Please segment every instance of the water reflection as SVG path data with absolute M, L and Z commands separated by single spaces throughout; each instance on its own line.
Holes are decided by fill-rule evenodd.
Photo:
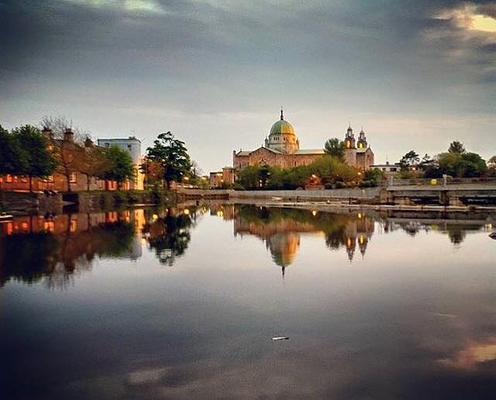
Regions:
M 177 258 L 184 254 L 191 238 L 190 229 L 195 226 L 197 212 L 195 208 L 170 208 L 162 210 L 142 209 L 85 214 L 68 214 L 53 216 L 22 216 L 0 225 L 0 286 L 12 278 L 30 284 L 46 278 L 47 286 L 63 288 L 77 275 L 92 268 L 93 262 L 96 258 L 124 258 L 137 261 L 142 255 L 142 247 L 145 242 L 155 253 L 160 263 L 172 266 Z
M 187 208 L 181 209 L 169 208 L 160 213 L 154 213 L 151 218 L 144 225 L 142 230 L 143 234 L 151 249 L 153 249 L 160 263 L 170 266 L 174 264 L 176 258 L 182 256 L 185 252 L 191 239 L 190 229 L 195 226 L 197 213 L 196 208 Z
M 369 212 L 333 212 L 224 205 L 213 205 L 209 208 L 181 207 L 159 210 L 137 210 L 100 214 L 18 218 L 9 225 L 1 223 L 0 254 L 2 274 L 0 328 L 2 363 L 0 398 L 17 399 L 217 399 L 369 399 L 493 399 L 496 388 L 496 300 L 494 263 L 496 248 L 486 232 L 493 229 L 493 217 L 427 219 L 426 215 L 381 214 Z M 274 335 L 289 335 L 290 341 L 271 342 Z M 291 279 L 282 280 L 274 266 L 284 269 Z M 62 286 L 67 290 L 46 290 L 46 283 Z M 77 285 L 66 284 L 78 276 Z
M 282 268 L 283 276 L 287 266 L 293 263 L 300 247 L 302 235 L 322 235 L 328 248 L 332 250 L 338 250 L 342 248 L 346 251 L 349 261 L 353 261 L 357 251 L 364 258 L 371 238 L 377 231 L 386 234 L 401 230 L 413 237 L 420 232 L 429 232 L 434 231 L 446 234 L 453 244 L 458 245 L 462 243 L 468 232 L 475 232 L 483 230 L 490 231 L 492 226 L 486 223 L 493 217 L 486 215 L 484 220 L 480 215 L 475 221 L 464 219 L 455 220 L 431 219 L 422 218 L 423 214 L 415 214 L 406 219 L 403 215 L 397 216 L 393 213 L 385 214 L 370 212 L 352 212 L 344 210 L 339 213 L 300 209 L 284 208 L 269 208 L 261 206 L 245 205 L 226 205 L 219 204 L 210 206 L 210 214 L 233 222 L 234 236 L 254 235 L 264 241 L 272 256 L 274 263 Z M 447 215 L 437 215 L 441 217 Z
M 1 225 L 0 248 L 0 284 L 3 285 L 11 279 L 31 283 L 39 281 L 46 277 L 48 286 L 53 287 L 65 287 L 75 275 L 91 269 L 94 258 L 116 258 L 123 257 L 135 260 L 141 256 L 142 249 L 136 234 L 136 228 L 142 225 L 143 210 L 132 211 L 99 213 L 93 214 L 67 214 L 54 217 L 48 216 L 28 216 L 20 217 Z
M 191 233 L 197 223 L 199 216 L 209 211 L 210 215 L 232 222 L 234 237 L 254 236 L 262 240 L 269 251 L 275 265 L 281 267 L 282 273 L 297 259 L 303 236 L 321 236 L 325 244 L 332 251 L 345 251 L 351 264 L 358 253 L 364 258 L 373 236 L 377 234 L 388 234 L 401 230 L 414 237 L 421 232 L 427 233 L 436 232 L 446 235 L 454 245 L 461 245 L 469 232 L 492 231 L 491 216 L 479 217 L 475 220 L 449 220 L 427 219 L 420 215 L 386 215 L 368 212 L 327 212 L 312 210 L 241 205 L 211 204 L 207 207 L 185 206 L 162 209 L 139 209 L 88 214 L 68 214 L 56 216 L 24 216 L 0 225 L 0 286 L 10 279 L 17 279 L 31 284 L 45 278 L 50 287 L 64 287 L 80 272 L 91 270 L 94 258 L 126 258 L 134 261 L 142 256 L 143 244 L 152 250 L 160 263 L 172 267 L 177 259 L 185 254 L 191 240 Z
M 285 268 L 293 262 L 300 247 L 301 235 L 320 234 L 324 236 L 326 245 L 334 251 L 344 247 L 351 262 L 358 245 L 360 253 L 364 256 L 370 239 L 374 231 L 374 220 L 362 214 L 335 214 L 296 209 L 255 207 L 251 206 L 242 206 L 238 208 L 229 207 L 235 212 L 224 213 L 224 217 L 231 214 L 234 221 L 234 236 L 253 235 L 263 240 L 270 251 L 274 262 L 281 267 L 284 275 Z

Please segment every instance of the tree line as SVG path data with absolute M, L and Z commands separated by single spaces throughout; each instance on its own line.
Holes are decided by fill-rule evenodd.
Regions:
M 467 151 L 462 143 L 458 141 L 453 141 L 449 146 L 448 150 L 432 157 L 426 154 L 421 158 L 414 150 L 411 150 L 404 155 L 399 162 L 400 168 L 400 177 L 407 178 L 414 177 L 435 178 L 439 178 L 445 175 L 458 178 L 465 178 L 489 176 L 496 176 L 496 156 L 491 157 L 487 162 L 477 153 Z
M 354 186 L 367 187 L 376 186 L 382 179 L 382 172 L 378 170 L 370 170 L 363 172 L 347 164 L 341 159 L 335 156 L 328 155 L 324 155 L 307 166 L 305 165 L 288 168 L 273 167 L 266 165 L 245 167 L 239 172 L 239 176 L 234 186 L 235 189 L 271 189 L 275 190 L 279 189 L 292 190 L 301 188 L 302 189 L 308 186 L 322 186 L 329 189 L 333 188 L 356 187 Z
M 43 130 L 31 125 L 25 125 L 15 128 L 10 131 L 0 126 L 0 175 L 13 175 L 29 178 L 29 189 L 32 190 L 32 178 L 46 179 L 56 173 L 62 175 L 67 183 L 68 191 L 72 191 L 71 175 L 79 172 L 87 177 L 87 190 L 89 190 L 91 178 L 116 181 L 120 187 L 126 180 L 134 178 L 135 172 L 132 159 L 128 152 L 115 146 L 105 148 L 94 145 L 89 136 L 71 128 L 69 123 L 65 119 L 47 117 L 42 120 Z
M 10 130 L 0 127 L 0 175 L 14 175 L 28 178 L 30 190 L 32 190 L 32 178 L 45 179 L 55 173 L 62 175 L 67 183 L 68 191 L 72 191 L 71 177 L 73 173 L 80 173 L 86 176 L 87 190 L 90 190 L 91 179 L 100 179 L 118 182 L 119 189 L 125 181 L 134 178 L 137 172 L 129 152 L 116 146 L 104 147 L 96 146 L 87 133 L 77 128 L 72 128 L 72 123 L 63 117 L 44 117 L 41 122 L 42 129 L 31 125 L 26 125 Z M 150 186 L 161 186 L 170 189 L 172 182 L 180 182 L 187 180 L 194 184 L 199 183 L 201 171 L 197 164 L 191 160 L 184 142 L 178 139 L 169 131 L 158 135 L 152 146 L 148 148 L 142 163 L 139 167 L 145 175 L 146 183 Z

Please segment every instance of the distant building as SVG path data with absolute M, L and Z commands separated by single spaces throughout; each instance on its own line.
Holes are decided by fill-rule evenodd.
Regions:
M 384 163 L 386 164 L 376 164 L 372 165 L 372 168 L 374 168 L 378 169 L 382 171 L 387 175 L 394 175 L 400 171 L 401 167 L 399 163 L 395 163 L 391 164 L 388 162 Z
M 104 147 L 109 147 L 115 145 L 128 151 L 131 155 L 136 173 L 136 178 L 130 182 L 125 182 L 122 186 L 122 190 L 131 190 L 129 189 L 143 190 L 144 174 L 140 171 L 141 157 L 141 142 L 133 137 L 126 139 L 98 139 L 98 145 Z M 117 182 L 89 177 L 76 170 L 70 173 L 69 180 L 71 191 L 102 190 L 117 190 L 118 186 Z M 55 171 L 54 174 L 43 179 L 39 178 L 32 178 L 32 191 L 54 190 L 62 192 L 68 191 L 69 187 L 66 176 Z M 62 145 L 70 151 L 82 148 L 86 150 L 95 145 L 88 137 L 82 146 L 74 141 L 74 133 L 70 128 L 66 129 L 62 139 L 55 139 L 51 129 L 44 128 L 42 132 L 52 144 Z M 0 176 L 0 189 L 4 190 L 23 191 L 29 191 L 29 177 L 12 175 Z
M 116 146 L 120 148 L 129 152 L 133 161 L 134 168 L 135 172 L 135 178 L 128 183 L 128 189 L 137 190 L 144 190 L 144 175 L 141 170 L 140 165 L 142 164 L 141 145 L 141 141 L 133 136 L 131 136 L 127 138 L 118 138 L 102 139 L 98 139 L 98 145 L 102 147 L 107 147 Z
M 276 121 L 272 126 L 263 146 L 251 151 L 233 151 L 233 167 L 238 171 L 248 166 L 266 165 L 287 168 L 310 164 L 325 154 L 323 148 L 317 149 L 300 149 L 300 142 L 293 127 L 288 121 L 284 120 L 283 110 L 281 110 L 280 120 Z M 352 130 L 349 126 L 345 136 L 345 160 L 349 165 L 362 170 L 368 170 L 374 162 L 374 154 L 368 144 L 365 133 L 362 129 L 356 141 Z
M 357 140 L 355 140 L 353 129 L 349 126 L 345 135 L 344 146 L 345 147 L 344 156 L 346 163 L 363 171 L 370 169 L 374 162 L 374 154 L 368 144 L 365 132 L 361 129 Z
M 210 172 L 209 179 L 209 184 L 210 188 L 214 188 L 227 187 L 231 186 L 235 180 L 235 169 L 231 167 L 223 167 L 222 171 L 218 171 Z

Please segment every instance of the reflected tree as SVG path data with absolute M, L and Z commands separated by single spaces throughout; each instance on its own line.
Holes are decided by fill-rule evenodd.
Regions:
M 34 283 L 46 278 L 49 287 L 64 288 L 74 273 L 90 269 L 93 261 L 97 256 L 101 258 L 130 257 L 132 245 L 135 236 L 133 225 L 123 221 L 99 224 L 82 231 L 71 232 L 70 225 L 70 215 L 67 219 L 68 223 L 64 232 L 57 234 L 46 232 L 14 234 L 5 236 L 0 238 L 0 286 L 12 279 L 28 283 Z
M 40 280 L 48 273 L 54 270 L 58 261 L 59 243 L 53 234 L 47 233 L 40 233 L 36 234 L 16 234 L 2 238 L 0 241 L 0 269 L 1 273 L 0 278 L 0 283 L 2 286 L 11 279 L 17 280 L 28 283 L 34 283 Z
M 172 266 L 177 258 L 183 255 L 188 247 L 189 243 L 191 239 L 190 230 L 194 223 L 195 212 L 184 212 L 178 213 L 173 209 L 167 209 L 165 216 L 159 217 L 153 222 L 144 225 L 143 232 L 150 246 L 154 251 L 160 263 L 165 265 Z

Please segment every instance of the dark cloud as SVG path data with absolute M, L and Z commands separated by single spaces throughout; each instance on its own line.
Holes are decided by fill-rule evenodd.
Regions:
M 17 110 L 4 123 L 18 123 L 19 118 L 40 119 L 39 113 L 61 112 L 81 119 L 80 124 L 110 131 L 124 109 L 135 113 L 136 124 L 147 138 L 154 134 L 154 125 L 141 114 L 164 114 L 166 121 L 177 120 L 177 130 L 189 129 L 188 124 L 180 121 L 179 114 L 204 114 L 204 131 L 195 135 L 213 135 L 217 141 L 226 141 L 226 161 L 232 145 L 227 127 L 207 120 L 213 115 L 242 112 L 259 114 L 275 110 L 282 103 L 302 112 L 328 107 L 344 117 L 340 124 L 361 113 L 392 113 L 410 118 L 409 113 L 463 115 L 470 119 L 474 109 L 485 114 L 491 113 L 494 96 L 494 35 L 463 31 L 451 18 L 439 19 L 439 13 L 466 5 L 464 1 L 388 0 L 379 3 L 355 1 L 266 2 L 257 1 L 244 4 L 230 1 L 131 1 L 37 0 L 0 1 L 0 89 L 5 97 L 1 100 L 4 110 Z M 257 137 L 238 145 L 249 146 L 262 141 L 269 120 L 255 124 L 257 131 L 249 134 Z M 495 5 L 490 1 L 470 2 L 483 15 L 493 15 Z M 202 154 L 200 161 L 212 168 L 212 159 Z M 88 115 L 95 115 L 100 122 L 88 121 Z M 70 100 L 77 111 L 73 112 L 67 105 Z M 318 133 L 322 128 L 316 125 L 310 128 Z M 89 108 L 98 106 L 99 112 L 93 113 Z

